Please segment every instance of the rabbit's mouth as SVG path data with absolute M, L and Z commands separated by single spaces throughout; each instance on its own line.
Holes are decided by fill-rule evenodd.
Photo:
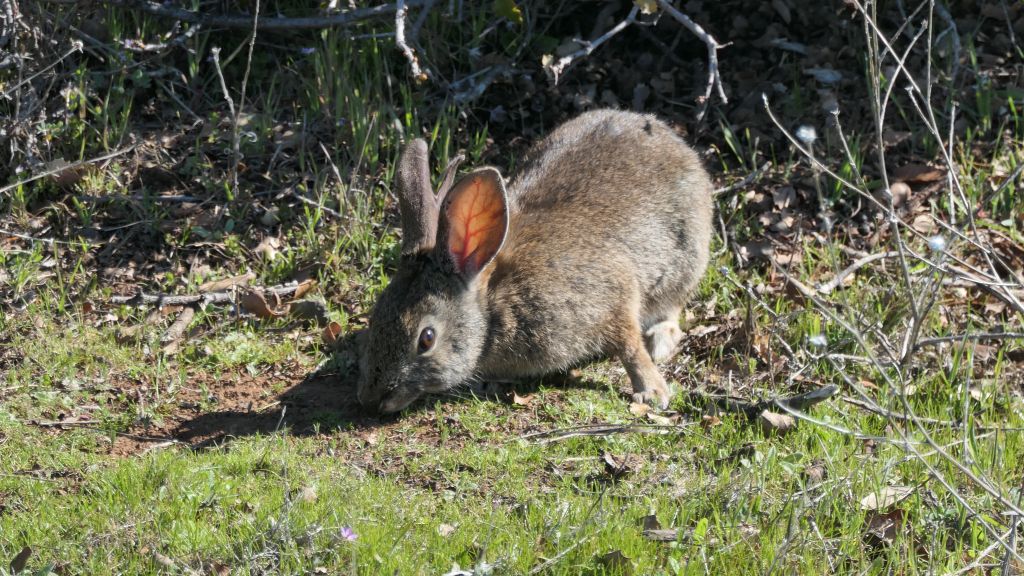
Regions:
M 413 388 L 406 388 L 400 387 L 392 390 L 384 397 L 379 406 L 380 413 L 391 413 L 398 412 L 406 408 L 423 394 L 420 390 Z

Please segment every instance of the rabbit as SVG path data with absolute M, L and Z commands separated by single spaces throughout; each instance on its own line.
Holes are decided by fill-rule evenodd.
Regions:
M 452 184 L 457 161 L 448 167 L 436 197 L 431 188 L 426 142 L 416 138 L 404 148 L 395 172 L 403 234 L 400 267 L 375 304 L 360 345 L 357 395 L 361 405 L 385 413 L 401 411 L 425 393 L 441 393 L 473 380 L 518 380 L 563 371 L 598 357 L 618 357 L 632 384 L 633 400 L 667 408 L 671 392 L 656 365 L 672 356 L 683 335 L 678 322 L 682 309 L 704 273 L 708 264 L 713 212 L 712 184 L 696 153 L 664 123 L 654 116 L 610 109 L 584 113 L 558 127 L 527 155 L 520 169 L 507 186 L 495 167 L 479 167 Z

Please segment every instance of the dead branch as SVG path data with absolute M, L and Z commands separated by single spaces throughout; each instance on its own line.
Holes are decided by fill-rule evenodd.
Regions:
M 607 41 L 636 21 L 636 17 L 639 11 L 639 7 L 635 4 L 627 17 L 612 28 L 597 38 L 591 41 L 581 41 L 582 47 L 574 52 L 560 58 L 555 62 L 544 66 L 544 70 L 549 76 L 554 84 L 557 84 L 560 76 L 569 66 L 579 59 L 587 56 Z
M 834 278 L 827 282 L 820 284 L 817 288 L 818 292 L 822 294 L 828 294 L 840 286 L 841 286 L 845 279 L 859 269 L 868 264 L 875 261 L 887 258 L 894 258 L 898 256 L 898 252 L 889 251 L 865 256 L 855 261 L 849 266 L 838 273 Z
M 727 186 L 714 190 L 713 194 L 716 196 L 722 196 L 744 188 L 756 181 L 771 167 L 772 163 L 769 159 L 763 165 L 751 172 L 741 180 Z
M 1012 332 L 999 332 L 995 333 L 962 334 L 949 336 L 926 338 L 919 340 L 916 345 L 916 349 L 945 343 L 971 341 L 998 340 L 1024 340 L 1024 333 Z
M 726 46 L 721 44 L 690 18 L 677 9 L 667 0 L 658 0 L 658 4 L 670 15 L 706 44 L 708 51 L 708 79 L 701 109 L 697 117 L 698 121 L 702 120 L 708 108 L 712 91 L 716 88 L 722 103 L 729 103 L 720 78 L 717 53 L 718 49 Z
M 406 41 L 405 26 L 408 9 L 404 0 L 398 0 L 395 16 L 395 41 L 397 46 L 409 62 L 413 79 L 417 82 L 423 82 L 430 78 L 430 74 L 422 69 L 415 53 Z
M 135 306 L 148 305 L 166 306 L 177 305 L 202 305 L 232 303 L 236 301 L 236 290 L 226 290 L 217 292 L 211 292 L 202 294 L 184 295 L 149 294 L 141 291 L 131 296 L 113 296 L 110 300 L 111 304 Z M 262 287 L 252 288 L 255 292 L 277 296 L 287 296 L 295 292 L 302 284 L 297 284 L 272 287 Z
M 259 31 L 304 30 L 313 30 L 345 26 L 361 21 L 394 13 L 398 8 L 396 3 L 349 10 L 335 14 L 321 16 L 260 18 L 256 27 Z M 177 20 L 206 27 L 223 28 L 239 28 L 252 29 L 254 19 L 251 15 L 227 14 L 205 14 L 198 12 L 164 5 L 146 0 L 103 0 L 103 5 L 121 7 L 146 13 L 157 17 Z M 410 8 L 424 6 L 429 0 L 405 0 L 405 5 Z M 41 0 L 53 4 L 79 4 L 80 0 Z
M 654 434 L 681 433 L 688 429 L 693 423 L 684 423 L 676 425 L 641 424 L 628 424 L 622 425 L 604 424 L 584 425 L 532 433 L 521 436 L 517 439 L 530 441 L 539 444 L 545 444 L 582 436 L 608 436 L 616 434 L 629 433 Z

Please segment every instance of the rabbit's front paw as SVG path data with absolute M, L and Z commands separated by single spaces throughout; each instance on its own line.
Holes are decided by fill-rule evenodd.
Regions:
M 633 401 L 638 403 L 648 404 L 661 410 L 667 410 L 671 394 L 668 385 L 662 382 L 657 382 L 654 386 L 649 386 L 642 390 L 638 391 L 635 390 L 633 394 Z
M 673 319 L 660 322 L 648 328 L 644 335 L 646 347 L 652 359 L 656 363 L 661 363 L 671 358 L 683 336 L 683 333 L 679 326 L 678 321 Z

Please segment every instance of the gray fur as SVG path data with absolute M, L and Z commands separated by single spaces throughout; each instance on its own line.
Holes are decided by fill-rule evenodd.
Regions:
M 466 279 L 452 272 L 444 247 L 417 239 L 418 251 L 404 255 L 400 269 L 375 306 L 360 357 L 359 401 L 385 412 L 400 410 L 424 393 L 449 390 L 471 379 L 511 379 L 533 377 L 560 371 L 599 356 L 616 356 L 623 362 L 633 386 L 635 400 L 667 406 L 670 391 L 654 363 L 671 355 L 680 338 L 678 315 L 707 267 L 713 210 L 711 183 L 696 154 L 666 125 L 651 115 L 602 110 L 586 113 L 560 126 L 530 153 L 508 187 L 509 227 L 498 255 L 476 276 Z M 426 355 L 417 353 L 417 338 L 426 322 L 437 331 L 437 344 Z M 413 143 L 407 149 L 420 166 L 421 145 Z

